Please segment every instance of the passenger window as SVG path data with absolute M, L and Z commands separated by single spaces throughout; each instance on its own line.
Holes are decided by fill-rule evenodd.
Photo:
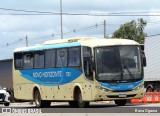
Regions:
M 78 48 L 69 48 L 68 53 L 69 58 L 68 59 L 68 66 L 72 66 L 70 67 L 75 66 L 80 66 L 81 62 L 81 56 L 80 47 L 76 47 Z
M 46 50 L 45 55 L 45 67 L 49 67 L 47 68 L 51 67 L 55 67 L 55 50 L 51 49 L 52 50 Z
M 44 68 L 44 52 L 42 51 L 38 51 L 34 53 L 34 68 Z
M 15 69 L 22 69 L 23 67 L 23 54 L 21 53 L 15 53 L 14 56 L 14 61 Z
M 23 65 L 24 63 L 24 69 L 32 69 L 33 67 L 33 52 L 27 52 L 29 53 L 24 53 L 24 60 Z
M 67 49 L 58 49 L 57 52 L 57 62 L 56 66 L 59 67 L 66 67 L 67 65 Z

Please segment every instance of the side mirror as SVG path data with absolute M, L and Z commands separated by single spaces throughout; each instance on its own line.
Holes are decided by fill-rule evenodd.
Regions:
M 144 45 L 140 45 L 141 50 L 144 51 Z
M 146 61 L 146 57 L 143 57 L 143 66 L 145 67 L 147 65 Z
M 144 45 L 143 44 L 140 46 L 142 54 L 143 66 L 145 67 L 147 63 L 146 64 L 146 59 L 144 51 Z
M 142 54 L 143 66 L 145 67 L 147 65 L 146 60 L 145 54 L 143 50 L 142 52 L 141 50 Z

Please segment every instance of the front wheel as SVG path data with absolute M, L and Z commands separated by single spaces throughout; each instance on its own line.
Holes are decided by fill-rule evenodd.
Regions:
M 49 107 L 51 103 L 51 101 L 46 101 L 41 99 L 41 96 L 39 91 L 37 89 L 34 94 L 34 100 L 37 108 L 38 107 Z
M 119 106 L 124 106 L 127 102 L 127 100 L 115 100 L 115 104 L 117 104 Z
M 37 89 L 34 94 L 34 100 L 37 108 L 38 107 L 42 107 L 42 102 L 40 93 Z
M 77 106 L 78 107 L 80 108 L 89 107 L 89 102 L 86 102 L 82 100 L 82 94 L 80 90 L 78 90 L 76 96 L 77 94 L 76 98 Z

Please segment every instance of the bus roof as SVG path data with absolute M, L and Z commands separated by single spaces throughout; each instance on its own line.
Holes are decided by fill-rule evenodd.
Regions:
M 77 38 L 73 38 L 65 39 L 60 39 L 47 41 L 42 44 L 40 44 L 30 47 L 24 47 L 15 49 L 14 52 L 27 51 L 41 50 L 45 49 L 58 48 L 70 47 L 79 46 L 87 46 L 91 47 L 106 46 L 124 45 L 141 45 L 136 42 L 132 40 L 126 39 L 119 39 L 115 38 L 109 39 L 104 39 L 88 37 L 81 37 Z

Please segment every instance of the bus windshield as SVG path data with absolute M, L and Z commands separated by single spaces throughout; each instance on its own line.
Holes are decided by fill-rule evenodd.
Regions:
M 96 70 L 96 78 L 98 81 L 111 83 L 120 82 L 118 83 L 125 82 L 134 82 L 142 79 L 141 63 L 140 50 L 139 46 L 109 46 L 105 47 L 101 47 L 95 48 L 95 52 Z

